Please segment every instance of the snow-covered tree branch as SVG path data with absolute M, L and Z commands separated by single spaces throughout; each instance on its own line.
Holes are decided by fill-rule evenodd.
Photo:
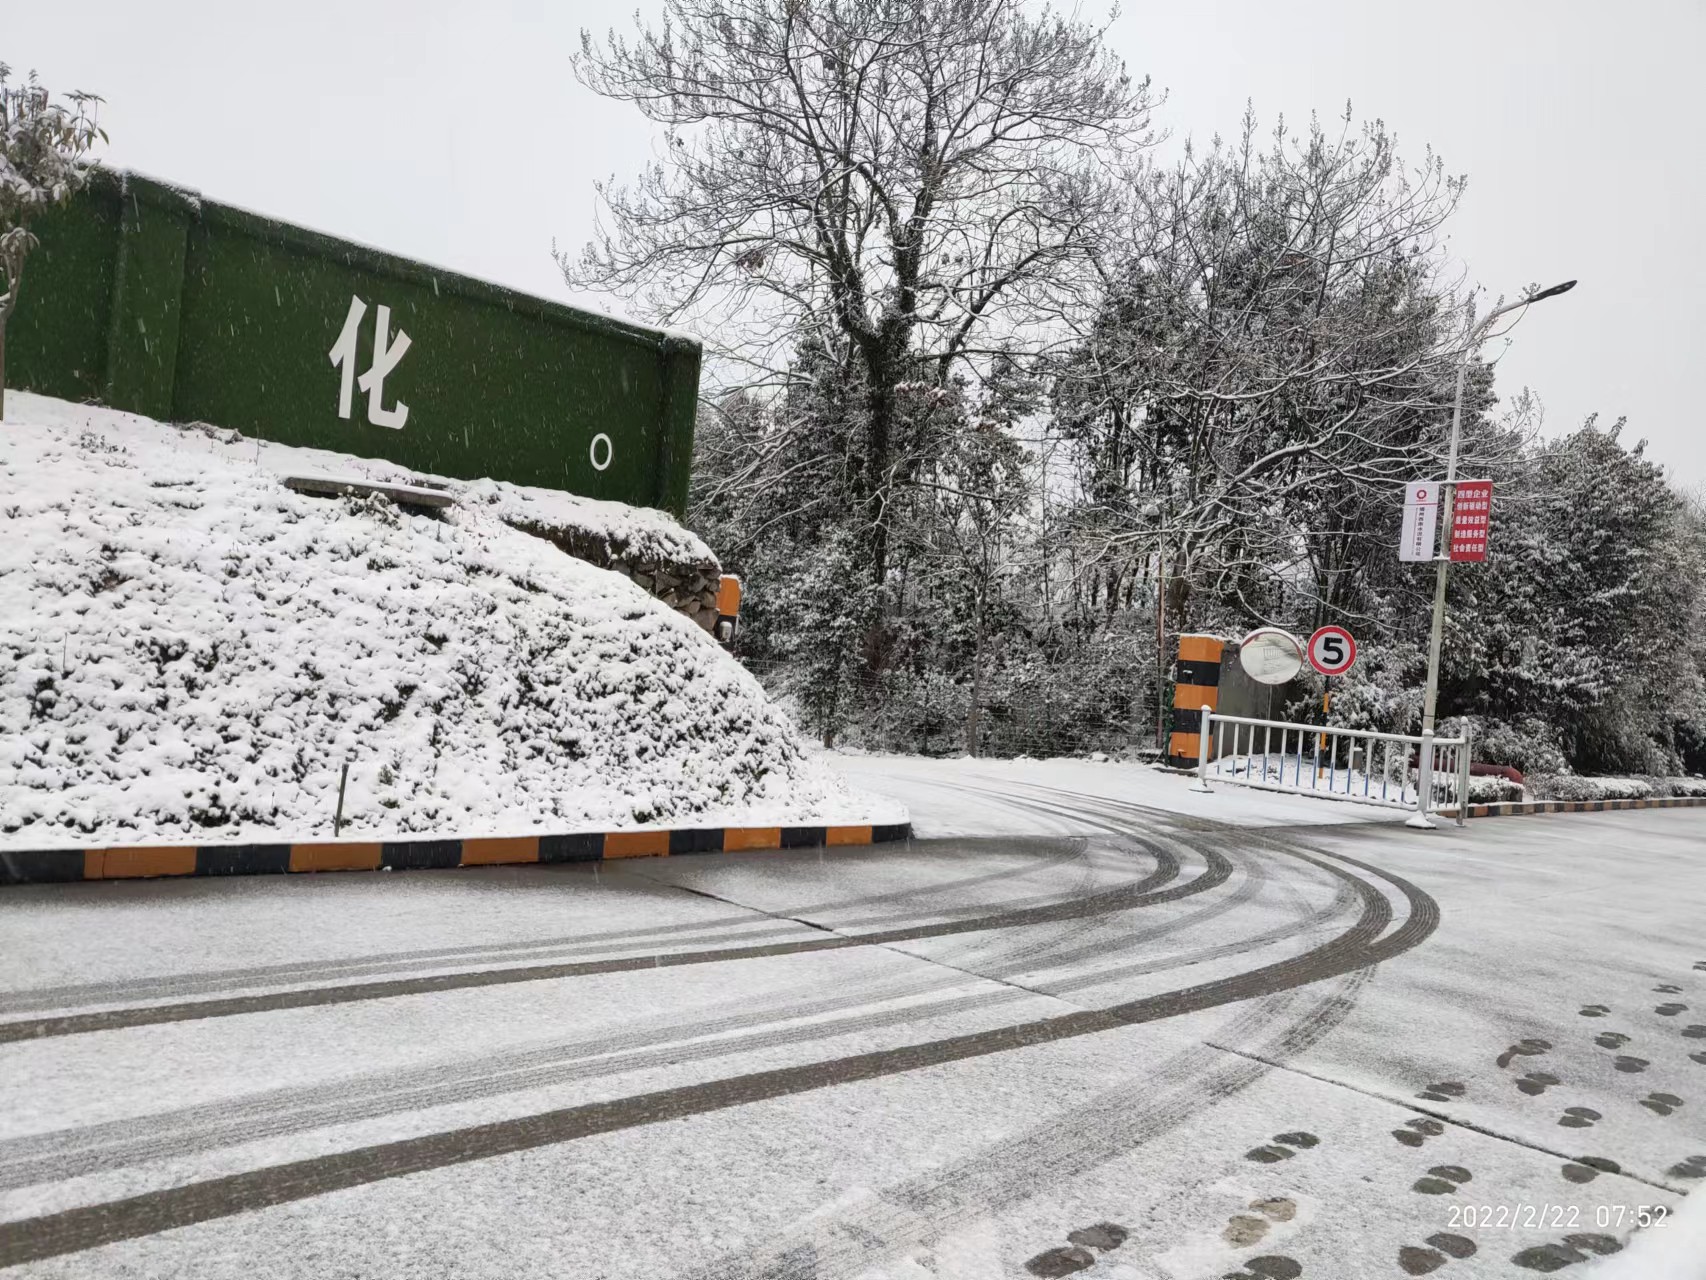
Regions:
M 98 96 L 73 91 L 64 104 L 55 101 L 33 72 L 21 83 L 12 83 L 10 67 L 0 61 L 0 285 L 0 420 L 4 415 L 6 325 L 19 300 L 26 258 L 38 242 L 29 225 L 43 211 L 63 203 L 86 184 L 89 174 L 88 153 L 97 140 L 106 140 L 95 119 Z
M 585 35 L 574 70 L 595 92 L 632 104 L 663 128 L 665 155 L 632 185 L 601 185 L 608 228 L 579 258 L 558 258 L 571 284 L 631 294 L 664 321 L 696 320 L 750 366 L 785 370 L 802 340 L 843 353 L 857 371 L 862 401 L 853 497 L 865 512 L 867 574 L 880 588 L 888 575 L 888 506 L 895 483 L 908 480 L 912 453 L 900 436 L 899 387 L 922 379 L 941 387 L 972 357 L 978 333 L 991 329 L 1010 341 L 1037 342 L 1096 276 L 1092 262 L 1122 204 L 1125 173 L 1144 141 L 1151 100 L 1147 82 L 1133 82 L 1090 25 L 1009 0 L 669 0 L 661 27 L 599 43 Z

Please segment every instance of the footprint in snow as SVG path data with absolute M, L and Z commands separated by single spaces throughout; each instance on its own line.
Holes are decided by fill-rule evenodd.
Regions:
M 1530 1072 L 1515 1082 L 1517 1090 L 1527 1095 L 1534 1096 L 1541 1095 L 1550 1087 L 1561 1083 L 1559 1078 L 1547 1072 Z
M 1667 994 L 1678 994 L 1682 991 L 1681 987 L 1674 984 L 1658 984 L 1653 989 L 1654 993 Z
M 1426 1238 L 1427 1247 L 1404 1245 L 1398 1252 L 1398 1265 L 1407 1276 L 1420 1276 L 1428 1274 L 1444 1265 L 1451 1259 L 1464 1259 L 1474 1255 L 1479 1248 L 1473 1240 L 1453 1233 L 1439 1232 Z
M 1104 1252 L 1110 1251 L 1119 1247 L 1129 1238 L 1129 1230 L 1115 1223 L 1103 1222 L 1069 1232 L 1067 1236 L 1068 1242 L 1073 1245 L 1092 1248 Z
M 1393 1130 L 1392 1135 L 1400 1144 L 1414 1148 L 1420 1148 L 1427 1139 L 1439 1136 L 1444 1133 L 1445 1127 L 1441 1122 L 1427 1117 L 1417 1117 L 1405 1122 L 1406 1127 Z
M 1642 1058 L 1625 1055 L 1620 1055 L 1614 1060 L 1613 1067 L 1621 1073 L 1643 1073 L 1650 1064 L 1648 1060 Z
M 1224 1280 L 1294 1280 L 1303 1274 L 1303 1267 L 1294 1259 L 1281 1255 L 1263 1255 L 1248 1260 L 1243 1265 L 1244 1271 L 1226 1273 Z
M 1621 1172 L 1621 1166 L 1615 1161 L 1607 1158 L 1592 1156 L 1580 1156 L 1562 1166 L 1561 1173 L 1566 1181 L 1579 1185 L 1591 1182 L 1602 1173 L 1616 1174 Z
M 1622 1047 L 1630 1042 L 1631 1037 L 1621 1033 L 1608 1031 L 1601 1033 L 1595 1037 L 1595 1043 L 1601 1047 L 1614 1050 Z
M 1706 1178 L 1706 1155 L 1695 1155 L 1670 1167 L 1666 1172 L 1671 1176 L 1688 1179 Z
M 1444 1102 L 1463 1097 L 1466 1092 L 1466 1086 L 1458 1081 L 1429 1084 L 1424 1091 L 1417 1095 L 1421 1099 Z
M 1537 1055 L 1547 1052 L 1552 1046 L 1551 1042 L 1538 1038 L 1526 1038 L 1509 1047 L 1496 1059 L 1496 1063 L 1501 1069 L 1509 1066 L 1516 1057 Z
M 1260 1163 L 1274 1163 L 1291 1158 L 1296 1152 L 1293 1148 L 1300 1150 L 1308 1149 L 1317 1145 L 1319 1140 L 1315 1135 L 1302 1131 L 1295 1131 L 1275 1135 L 1272 1142 L 1252 1149 L 1245 1154 L 1245 1158 Z
M 1683 1029 L 1681 1034 L 1684 1038 L 1695 1039 L 1706 1039 L 1706 1024 L 1691 1024 Z
M 1575 1106 L 1565 1108 L 1564 1113 L 1558 1122 L 1559 1126 L 1574 1128 L 1586 1128 L 1590 1127 L 1603 1117 L 1600 1113 L 1588 1107 Z
M 1045 1250 L 1023 1263 L 1027 1271 L 1043 1280 L 1057 1280 L 1095 1265 L 1097 1258 L 1092 1249 L 1105 1253 L 1118 1248 L 1129 1238 L 1129 1231 L 1122 1226 L 1108 1221 L 1068 1232 L 1068 1245 Z
M 1694 970 L 1701 971 L 1706 971 L 1706 960 L 1702 960 L 1696 962 L 1693 966 Z
M 1654 1012 L 1660 1016 L 1673 1017 L 1680 1013 L 1687 1011 L 1688 1005 L 1676 1002 L 1668 1002 L 1655 1007 Z
M 1076 1246 L 1050 1248 L 1023 1263 L 1027 1272 L 1044 1280 L 1056 1280 L 1095 1265 L 1096 1257 L 1087 1249 Z
M 1247 1207 L 1255 1213 L 1240 1213 L 1231 1217 L 1222 1232 L 1222 1238 L 1237 1247 L 1250 1247 L 1260 1242 L 1269 1232 L 1271 1223 L 1291 1221 L 1296 1215 L 1296 1203 L 1283 1196 L 1253 1200 Z
M 1605 1256 L 1621 1251 L 1623 1245 L 1613 1237 L 1596 1233 L 1575 1233 L 1564 1237 L 1562 1242 L 1550 1243 L 1525 1249 L 1512 1256 L 1511 1261 L 1520 1267 L 1542 1273 L 1550 1273 L 1571 1265 L 1589 1260 L 1590 1255 Z
M 1413 1192 L 1430 1195 L 1454 1194 L 1462 1184 L 1472 1180 L 1472 1175 L 1468 1170 L 1459 1166 L 1448 1166 L 1443 1165 L 1430 1168 L 1429 1175 L 1417 1180 L 1412 1187 Z
M 1580 1016 L 1595 1018 L 1606 1016 L 1611 1011 L 1609 1007 L 1602 1004 L 1586 1005 L 1580 1011 Z
M 1661 1092 L 1653 1092 L 1645 1099 L 1640 1100 L 1640 1105 L 1661 1116 L 1669 1116 L 1676 1110 L 1684 1105 L 1683 1100 L 1675 1095 Z

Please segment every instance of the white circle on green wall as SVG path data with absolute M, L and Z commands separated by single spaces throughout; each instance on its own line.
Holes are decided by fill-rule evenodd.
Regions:
M 613 451 L 612 441 L 608 435 L 601 432 L 593 437 L 590 450 L 590 461 L 595 470 L 602 472 L 607 469 L 611 462 Z M 600 461 L 600 445 L 601 441 L 603 446 L 603 459 Z

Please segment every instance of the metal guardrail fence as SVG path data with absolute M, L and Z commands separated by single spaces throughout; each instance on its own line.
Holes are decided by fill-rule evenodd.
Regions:
M 1204 707 L 1201 713 L 1196 790 L 1209 791 L 1211 780 L 1260 789 L 1386 806 L 1415 812 L 1410 825 L 1433 826 L 1428 814 L 1452 809 L 1459 826 L 1465 821 L 1469 786 L 1470 740 L 1467 722 L 1460 737 L 1443 738 L 1432 735 L 1403 735 L 1219 714 Z

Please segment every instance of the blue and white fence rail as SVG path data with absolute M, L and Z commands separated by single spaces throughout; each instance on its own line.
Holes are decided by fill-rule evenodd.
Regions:
M 1460 825 L 1465 821 L 1470 773 L 1470 744 L 1467 723 L 1459 737 L 1404 735 L 1220 714 L 1205 707 L 1201 712 L 1196 791 L 1211 791 L 1210 782 L 1222 782 L 1259 789 L 1385 806 L 1414 812 L 1413 825 L 1432 826 L 1428 814 L 1451 810 Z

